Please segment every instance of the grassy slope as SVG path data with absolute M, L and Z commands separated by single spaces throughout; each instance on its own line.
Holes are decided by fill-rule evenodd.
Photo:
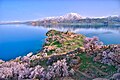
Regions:
M 91 79 L 99 77 L 104 78 L 109 78 L 112 74 L 116 72 L 116 68 L 113 66 L 108 65 L 97 62 L 94 62 L 92 57 L 86 55 L 86 53 L 80 53 L 76 55 L 76 56 L 80 57 L 80 61 L 81 60 L 79 68 L 77 69 L 75 75 L 71 78 L 74 78 L 76 80 L 91 80 Z M 46 35 L 47 35 L 49 39 L 48 40 L 49 43 L 45 44 L 45 46 L 55 46 L 55 49 L 48 51 L 47 54 L 50 55 L 54 53 L 60 54 L 63 53 L 69 52 L 75 50 L 76 48 L 83 47 L 83 43 L 85 36 L 67 32 L 66 33 L 53 30 L 49 31 Z M 43 64 L 41 65 L 46 66 L 46 61 L 45 61 L 41 63 Z M 59 47 L 59 51 L 56 51 L 56 49 L 58 49 Z M 61 43 L 60 40 L 63 39 L 63 40 Z M 76 37 L 73 37 L 74 35 Z M 73 36 L 71 36 L 72 34 Z
M 83 46 L 83 41 L 85 36 L 81 35 L 77 35 L 73 33 L 67 32 L 69 33 L 65 32 L 67 33 L 60 32 L 53 30 L 47 33 L 48 38 L 49 37 L 51 37 L 49 40 L 50 43 L 45 45 L 48 46 L 56 46 L 57 49 L 58 47 L 60 52 L 56 52 L 59 54 L 60 53 L 68 52 L 72 50 L 76 50 L 75 49 Z M 55 51 L 56 50 L 51 50 L 51 51 L 47 53 L 49 54 Z M 54 37 L 57 39 L 53 40 L 53 38 Z M 60 41 L 62 38 L 63 42 Z M 76 37 L 73 37 L 74 36 Z

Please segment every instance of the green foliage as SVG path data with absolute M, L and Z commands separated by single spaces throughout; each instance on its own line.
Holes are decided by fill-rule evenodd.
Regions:
M 101 70 L 108 73 L 109 72 L 113 72 L 113 73 L 117 71 L 117 68 L 116 70 L 115 66 L 104 64 L 103 64 L 99 62 L 94 62 L 94 65 L 97 67 L 101 67 Z M 103 65 L 105 68 L 102 68 Z
M 48 60 L 41 60 L 40 63 L 41 66 L 46 67 L 47 67 L 47 63 L 46 65 L 47 61 Z
M 89 63 L 93 62 L 92 59 L 93 58 L 87 57 L 85 53 L 81 53 L 81 54 L 76 55 L 79 56 L 81 60 L 82 61 L 80 66 L 80 70 L 85 70 L 85 69 L 90 67 L 91 64 Z
M 51 55 L 55 50 L 49 50 L 51 51 L 47 52 L 47 55 Z
M 63 46 L 62 45 L 59 41 L 55 41 L 50 45 L 55 45 L 59 48 Z
M 81 64 L 79 68 L 79 70 L 83 72 L 90 71 L 91 71 L 91 74 L 94 74 L 98 77 L 109 78 L 111 74 L 115 73 L 117 70 L 115 67 L 115 66 L 105 64 L 101 64 L 103 63 L 93 61 L 93 58 L 89 56 L 86 55 L 86 53 L 80 53 L 82 54 L 78 54 L 75 56 L 79 56 L 81 60 Z M 108 75 L 105 75 L 106 74 Z

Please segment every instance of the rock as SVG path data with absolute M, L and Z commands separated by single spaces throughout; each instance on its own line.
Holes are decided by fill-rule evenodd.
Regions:
M 112 77 L 112 79 L 119 80 L 120 80 L 120 73 L 115 73 Z
M 0 64 L 6 62 L 4 61 L 0 59 Z
M 59 80 L 75 80 L 70 77 L 65 77 Z
M 31 52 L 27 54 L 27 57 L 31 57 L 33 53 Z
M 113 59 L 113 58 L 115 55 L 115 53 L 111 52 L 109 52 L 108 56 Z
M 15 61 L 20 61 L 21 60 L 21 56 L 20 56 L 16 58 Z
M 70 72 L 73 76 L 75 72 L 72 68 L 69 72 Z
M 106 69 L 106 66 L 101 66 L 101 69 Z
M 118 68 L 117 72 L 120 73 L 120 68 Z
M 101 56 L 100 55 L 96 55 L 98 56 L 94 57 L 94 61 L 97 61 L 101 59 Z
M 102 56 L 107 57 L 107 55 L 108 55 L 106 51 L 103 51 Z
M 45 46 L 44 49 L 45 47 L 48 51 L 56 49 L 56 47 L 54 46 Z
M 92 79 L 95 80 L 109 80 L 105 78 L 94 78 L 96 79 Z

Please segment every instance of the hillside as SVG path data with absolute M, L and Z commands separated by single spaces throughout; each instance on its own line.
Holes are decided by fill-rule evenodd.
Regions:
M 16 59 L 8 61 L 5 62 L 5 61 L 0 60 L 0 79 L 5 80 L 21 80 L 25 79 L 44 80 L 111 80 L 119 80 L 120 78 L 120 67 L 119 69 L 120 63 L 120 45 L 103 45 L 99 40 L 97 37 L 89 38 L 84 36 L 84 35 L 72 33 L 73 32 L 62 32 L 54 30 L 51 30 L 46 33 L 46 35 L 47 37 L 44 45 L 41 51 L 40 51 L 36 54 L 29 53 L 27 56 L 19 57 L 16 58 Z

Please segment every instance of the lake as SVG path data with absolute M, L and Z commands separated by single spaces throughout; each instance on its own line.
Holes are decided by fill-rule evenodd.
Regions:
M 45 41 L 46 35 L 45 35 L 47 31 L 53 29 L 61 31 L 71 31 L 73 32 L 82 34 L 88 37 L 98 36 L 101 41 L 105 44 L 120 44 L 120 26 L 89 26 L 44 26 L 46 27 L 41 26 L 37 26 L 23 25 L 0 25 L 0 59 L 7 60 L 13 59 L 19 56 L 23 56 L 29 53 L 30 52 L 37 53 L 42 47 Z

